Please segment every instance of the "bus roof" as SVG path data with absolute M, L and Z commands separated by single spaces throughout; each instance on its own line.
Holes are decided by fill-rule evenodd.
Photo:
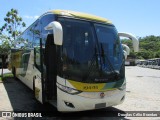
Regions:
M 111 21 L 104 18 L 99 17 L 94 15 L 84 13 L 72 11 L 66 10 L 52 10 L 48 12 L 51 12 L 58 15 L 66 16 L 78 18 L 89 20 L 100 22 L 108 24 L 112 24 L 112 22 Z

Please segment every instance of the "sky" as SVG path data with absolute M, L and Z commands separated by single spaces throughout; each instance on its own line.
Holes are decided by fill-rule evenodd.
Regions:
M 4 20 L 3 20 L 6 15 L 7 12 L 11 10 L 11 8 L 17 9 L 24 22 L 25 22 L 27 27 L 33 23 L 36 19 L 44 13 L 49 10 L 59 9 L 76 11 L 81 12 L 87 13 L 95 15 L 111 20 L 116 27 L 119 33 L 120 32 L 126 32 L 134 34 L 134 35 L 139 37 L 143 37 L 151 35 L 160 36 L 160 0 L 0 0 L 0 27 L 4 24 Z

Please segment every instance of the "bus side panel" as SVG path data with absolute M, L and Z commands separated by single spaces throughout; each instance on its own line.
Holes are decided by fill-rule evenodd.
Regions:
M 42 90 L 41 77 L 41 73 L 36 67 L 34 63 L 34 54 L 35 56 L 34 51 L 33 49 L 30 54 L 28 65 L 25 77 L 23 79 L 21 78 L 22 81 L 30 88 L 34 91 L 34 95 L 37 100 L 42 103 L 43 103 L 42 100 Z
M 32 89 L 33 91 L 33 77 L 34 77 L 37 70 L 35 69 L 34 68 L 34 52 L 33 49 L 30 53 L 29 62 L 28 60 L 27 70 L 25 76 L 26 82 L 28 82 L 28 87 Z
M 11 70 L 13 66 L 16 70 L 16 77 L 21 81 L 27 86 L 31 89 L 34 90 L 34 95 L 37 100 L 42 103 L 42 91 L 41 78 L 41 74 L 39 70 L 34 66 L 34 52 L 32 49 L 31 52 L 27 55 L 29 55 L 29 57 L 28 61 L 22 60 L 27 56 L 24 56 L 25 52 L 23 51 L 17 50 L 19 51 L 13 52 L 12 50 L 11 55 L 9 67 Z M 34 84 L 33 82 L 34 80 Z
M 38 73 L 37 71 L 35 75 L 36 75 L 36 76 L 34 80 L 34 87 L 33 85 L 34 89 L 34 95 L 37 100 L 42 103 L 43 103 L 42 96 L 42 84 L 40 74 L 41 76 L 40 72 Z
M 21 64 L 19 68 L 16 68 L 17 75 L 17 79 L 18 78 L 27 86 L 31 89 L 33 89 L 33 77 L 32 76 L 34 75 L 29 75 L 32 77 L 28 77 L 27 73 L 29 70 L 29 62 L 31 59 L 32 54 L 31 56 L 31 50 L 25 50 L 27 51 L 24 50 L 21 55 L 21 60 L 20 64 Z
M 10 58 L 9 63 L 9 70 L 13 69 L 14 68 L 20 68 L 21 63 L 21 59 L 22 51 L 20 50 L 13 50 L 15 49 L 11 50 L 11 54 L 9 60 Z

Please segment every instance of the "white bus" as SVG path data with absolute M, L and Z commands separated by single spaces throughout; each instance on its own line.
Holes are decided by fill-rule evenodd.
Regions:
M 148 60 L 149 66 L 147 67 L 155 69 L 160 69 L 160 58 L 152 58 L 154 59 L 150 59 Z
M 142 67 L 146 67 L 147 61 L 145 60 L 137 60 L 137 66 Z
M 58 111 L 66 112 L 69 111 L 80 111 L 103 108 L 117 105 L 123 102 L 125 98 L 126 85 L 125 74 L 125 63 L 122 45 L 119 39 L 119 36 L 128 37 L 132 39 L 135 50 L 138 50 L 138 42 L 133 35 L 122 33 L 118 33 L 114 25 L 110 21 L 100 17 L 83 13 L 61 10 L 53 10 L 44 14 L 23 32 L 15 42 L 16 44 L 16 48 L 12 49 L 9 67 L 12 69 L 13 74 L 25 84 L 34 91 L 35 98 L 42 103 L 48 102 L 57 107 Z
M 153 67 L 152 68 L 156 69 L 160 69 L 160 58 L 154 58 L 153 63 Z

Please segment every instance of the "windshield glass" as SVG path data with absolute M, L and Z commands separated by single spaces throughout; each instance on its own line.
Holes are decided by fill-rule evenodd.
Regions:
M 121 55 L 120 54 L 120 44 L 119 40 L 117 36 L 117 32 L 114 28 L 113 26 L 94 24 L 90 22 L 64 18 L 60 18 L 59 20 L 62 25 L 63 29 L 63 43 L 61 55 L 62 61 L 61 60 L 62 66 L 62 77 L 68 79 L 77 81 L 90 82 L 105 82 L 109 80 L 113 80 L 114 73 L 115 75 L 115 70 L 119 71 L 122 63 L 123 62 L 119 59 L 123 56 Z
M 120 68 L 122 61 L 122 56 L 120 42 L 117 31 L 115 28 L 116 27 L 111 26 L 96 24 L 95 23 L 95 27 L 98 39 L 98 44 L 102 58 L 102 61 L 101 61 L 103 65 L 102 68 L 104 71 L 108 71 L 108 72 L 112 70 L 113 71 L 119 71 L 120 69 Z

